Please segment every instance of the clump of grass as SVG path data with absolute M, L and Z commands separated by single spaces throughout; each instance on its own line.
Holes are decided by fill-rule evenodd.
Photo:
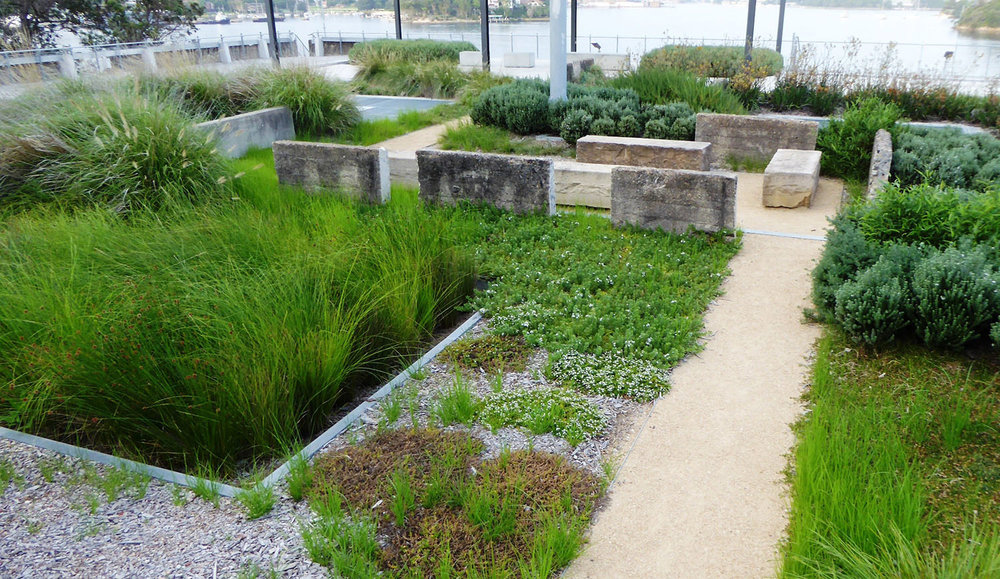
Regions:
M 285 479 L 288 486 L 288 492 L 293 501 L 298 502 L 302 500 L 305 496 L 306 491 L 312 483 L 312 471 L 308 460 L 301 453 L 296 453 L 289 462 L 289 469 Z
M 531 568 L 548 576 L 568 564 L 583 543 L 583 532 L 600 489 L 593 476 L 573 469 L 559 457 L 525 452 L 504 452 L 497 459 L 481 461 L 482 444 L 465 434 L 433 430 L 387 431 L 356 446 L 317 459 L 317 479 L 312 492 L 313 507 L 319 512 L 338 511 L 342 522 L 356 518 L 342 513 L 370 512 L 374 523 L 366 536 L 386 537 L 385 548 L 366 552 L 365 573 L 381 572 L 403 576 L 452 576 L 464 574 L 475 576 L 510 576 Z M 409 504 L 401 524 L 393 505 L 397 486 L 389 482 L 403 478 L 417 499 Z M 307 548 L 317 542 L 315 527 L 305 530 Z M 326 551 L 318 550 L 321 564 L 336 565 Z M 336 508 L 328 508 L 330 493 L 337 493 Z
M 286 105 L 291 111 L 297 133 L 310 136 L 335 135 L 351 128 L 361 120 L 360 112 L 350 99 L 345 85 L 332 82 L 316 71 L 303 66 L 277 69 L 266 69 L 258 73 L 253 81 L 253 95 L 250 108 L 256 109 Z
M 494 430 L 504 427 L 524 427 L 534 434 L 552 433 L 565 439 L 574 446 L 585 440 L 603 432 L 607 425 L 604 417 L 597 406 L 579 394 L 563 389 L 541 389 L 537 390 L 523 390 L 495 393 L 485 399 L 478 418 Z
M 518 137 L 507 131 L 496 127 L 478 125 L 470 123 L 464 123 L 454 127 L 449 127 L 439 139 L 439 147 L 445 150 L 461 150 L 503 154 L 512 154 L 534 156 L 562 156 L 571 157 L 575 154 L 572 148 L 565 146 L 540 142 L 530 138 Z
M 273 487 L 269 485 L 256 484 L 248 489 L 242 490 L 236 494 L 235 500 L 243 506 L 248 519 L 252 520 L 260 518 L 270 513 L 277 501 Z
M 740 46 L 668 45 L 648 52 L 642 58 L 639 70 L 681 70 L 704 77 L 733 77 L 741 72 L 744 62 L 744 48 Z M 774 75 L 782 69 L 783 61 L 781 54 L 772 49 L 762 48 L 754 48 L 751 53 L 753 64 L 761 69 L 760 76 Z
M 932 352 L 913 344 L 888 348 L 876 355 L 855 351 L 841 334 L 830 331 L 819 345 L 809 397 L 811 410 L 799 428 L 799 443 L 795 454 L 790 539 L 785 550 L 782 576 L 987 576 L 996 572 L 999 529 L 982 521 L 995 521 L 1000 508 L 996 492 L 997 471 L 994 459 L 999 441 L 995 427 L 1000 418 L 1000 407 L 992 394 L 1000 374 L 995 366 L 951 353 Z
M 490 334 L 476 338 L 460 340 L 447 348 L 443 354 L 444 359 L 451 363 L 467 369 L 479 369 L 492 374 L 513 371 L 523 371 L 525 367 L 530 351 L 522 338 L 515 336 L 502 336 Z
M 696 112 L 713 112 L 729 114 L 745 114 L 746 111 L 738 96 L 721 85 L 707 83 L 693 74 L 682 70 L 655 68 L 641 68 L 635 71 L 629 71 L 609 81 L 611 86 L 620 89 L 629 89 L 635 91 L 643 102 L 653 104 L 664 105 L 678 101 L 686 103 Z
M 17 471 L 12 461 L 6 458 L 0 459 L 0 495 L 2 495 L 10 485 L 12 483 L 19 487 L 23 482 L 23 477 Z
M 389 94 L 403 96 L 421 96 L 437 98 L 452 98 L 466 83 L 468 77 L 457 69 L 459 51 L 475 49 L 471 44 L 464 42 L 448 42 L 428 40 L 399 40 L 385 39 L 356 44 L 350 52 L 350 59 L 360 67 L 354 82 L 355 87 L 361 92 L 367 94 Z
M 403 358 L 413 353 L 439 323 L 448 322 L 473 285 L 475 267 L 451 237 L 449 215 L 424 211 L 413 198 L 398 194 L 388 206 L 368 209 L 336 196 L 306 196 L 279 191 L 272 174 L 248 174 L 249 185 L 239 199 L 162 219 L 154 214 L 133 215 L 127 223 L 98 211 L 18 218 L 0 233 L 0 313 L 7 322 L 0 327 L 3 373 L 17 377 L 0 395 L 0 420 L 5 426 L 54 436 L 70 432 L 110 450 L 126 441 L 150 460 L 173 466 L 209 464 L 225 472 L 238 461 L 269 454 L 325 427 L 328 414 L 348 389 L 398 370 Z M 240 163 L 245 167 L 271 162 L 267 151 Z
M 357 125 L 339 135 L 335 140 L 339 143 L 364 146 L 368 146 L 430 126 L 458 118 L 467 113 L 464 107 L 448 104 L 439 106 L 427 111 L 403 111 L 394 119 L 361 120 Z
M 440 393 L 433 413 L 443 426 L 459 423 L 469 425 L 475 419 L 480 407 L 480 402 L 460 372 L 456 372 L 455 376 L 451 384 Z

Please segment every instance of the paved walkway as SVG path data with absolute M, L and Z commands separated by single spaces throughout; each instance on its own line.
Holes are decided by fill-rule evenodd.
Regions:
M 777 569 L 777 550 L 787 523 L 787 504 L 782 472 L 795 439 L 789 427 L 803 410 L 798 398 L 807 379 L 809 357 L 820 328 L 803 322 L 802 308 L 808 305 L 810 272 L 821 251 L 823 242 L 803 237 L 820 237 L 839 200 L 840 188 L 835 182 L 825 182 L 812 209 L 760 209 L 760 175 L 741 175 L 738 215 L 742 229 L 796 235 L 745 234 L 743 248 L 731 263 L 732 274 L 723 285 L 724 295 L 712 306 L 705 319 L 709 337 L 701 354 L 689 358 L 673 371 L 671 392 L 659 401 L 621 469 L 605 509 L 598 516 L 588 545 L 565 575 L 572 578 L 651 577 L 772 577 Z

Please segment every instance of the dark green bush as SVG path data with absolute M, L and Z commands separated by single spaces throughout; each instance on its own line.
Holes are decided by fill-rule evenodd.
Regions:
M 966 135 L 959 129 L 910 128 L 899 132 L 894 141 L 892 173 L 902 184 L 909 185 L 926 181 L 962 188 L 983 190 L 997 185 L 1000 180 L 1000 140 L 986 134 Z
M 561 124 L 559 134 L 568 144 L 575 146 L 578 139 L 590 134 L 593 118 L 589 113 L 581 109 L 577 109 L 571 111 L 566 115 Z
M 862 272 L 854 279 L 843 284 L 835 294 L 836 303 L 835 314 L 837 320 L 847 334 L 854 339 L 869 345 L 876 345 L 892 341 L 902 329 L 910 323 L 908 315 L 912 298 L 911 291 L 903 274 L 901 265 L 888 256 L 884 254 L 875 264 Z
M 619 121 L 617 127 L 617 134 L 621 136 L 630 137 L 639 137 L 642 133 L 642 127 L 638 119 L 635 115 L 629 114 L 623 116 Z
M 892 130 L 900 116 L 900 110 L 893 105 L 884 103 L 876 99 L 868 99 L 856 105 L 849 105 L 841 120 L 831 120 L 828 126 L 820 130 L 817 139 L 817 149 L 822 152 L 821 166 L 824 174 L 859 181 L 867 179 L 875 133 L 880 129 Z
M 722 85 L 714 84 L 710 85 L 693 74 L 680 70 L 653 68 L 655 69 L 640 69 L 633 72 L 627 72 L 611 80 L 611 86 L 634 91 L 644 103 L 661 105 L 676 102 L 684 102 L 697 112 L 714 112 L 728 114 L 742 114 L 746 112 L 738 97 Z
M 524 135 L 546 133 L 549 128 L 549 108 L 547 83 L 539 81 L 517 81 L 512 83 L 496 86 L 483 91 L 473 105 L 469 115 L 476 124 L 493 126 Z
M 441 41 L 426 39 L 407 40 L 387 39 L 380 39 L 359 43 L 354 45 L 349 52 L 349 61 L 364 67 L 376 60 L 407 60 L 413 62 L 426 62 L 438 60 L 447 60 L 457 64 L 459 60 L 459 53 L 463 51 L 473 51 L 478 50 L 474 45 L 466 41 Z
M 813 282 L 813 301 L 821 317 L 828 320 L 835 319 L 836 294 L 842 285 L 853 278 L 859 272 L 874 264 L 878 257 L 877 249 L 868 242 L 852 219 L 846 216 L 839 216 L 833 220 L 833 227 L 828 234 L 825 248 L 822 257 L 812 272 Z
M 985 250 L 949 248 L 941 252 L 935 253 L 916 265 L 913 275 L 913 290 L 915 302 L 915 315 L 914 323 L 918 336 L 929 345 L 957 349 L 983 334 L 988 324 L 1000 314 L 1000 282 Z
M 744 48 L 740 46 L 707 46 L 669 45 L 649 52 L 641 58 L 640 69 L 677 69 L 689 72 L 702 77 L 733 77 L 741 71 L 744 61 Z M 774 50 L 762 48 L 754 48 L 751 54 L 752 63 L 760 69 L 762 76 L 775 75 L 783 66 L 782 56 Z
M 669 139 L 670 127 L 663 119 L 652 119 L 646 123 L 644 134 L 644 138 L 657 139 Z
M 591 128 L 592 134 L 599 135 L 616 135 L 616 125 L 615 121 L 607 117 L 602 117 L 593 121 Z

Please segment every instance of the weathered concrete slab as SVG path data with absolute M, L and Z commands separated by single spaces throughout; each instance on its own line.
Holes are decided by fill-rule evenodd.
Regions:
M 459 56 L 459 65 L 462 66 L 482 67 L 482 53 L 479 51 L 460 51 Z
M 329 189 L 340 189 L 370 203 L 385 203 L 390 197 L 390 178 L 387 152 L 383 149 L 311 142 L 277 141 L 273 145 L 275 165 L 279 183 L 300 186 L 312 190 L 324 188 Z
M 409 187 L 418 188 L 419 184 L 418 169 L 415 151 L 390 151 L 388 153 L 391 184 L 401 185 Z
M 535 54 L 532 52 L 509 52 L 504 55 L 503 60 L 503 66 L 507 68 L 531 68 L 535 66 Z
M 591 163 L 702 171 L 708 171 L 712 144 L 705 142 L 589 135 L 577 140 L 577 160 L 582 163 Z
M 552 215 L 555 211 L 555 184 L 553 163 L 550 159 L 453 151 L 440 151 L 423 149 L 416 152 L 420 190 L 420 198 L 427 202 L 453 204 L 462 200 L 478 203 L 487 203 L 499 208 L 519 213 L 541 212 Z
M 814 122 L 775 118 L 769 118 L 744 115 L 729 115 L 709 113 L 699 113 L 696 118 L 695 140 L 713 143 L 710 162 L 714 166 L 722 165 L 730 158 L 740 161 L 750 160 L 762 163 L 768 162 L 778 149 L 791 149 L 814 150 L 819 126 Z
M 874 199 L 882 188 L 888 183 L 893 153 L 892 135 L 884 129 L 878 129 L 874 140 L 866 195 L 868 199 Z
M 809 207 L 817 186 L 819 177 L 821 152 L 784 149 L 779 149 L 765 169 L 763 185 L 763 205 L 767 207 L 786 207 L 791 208 L 803 206 Z
M 275 141 L 295 139 L 295 134 L 291 111 L 286 107 L 275 107 L 197 124 L 196 129 L 213 133 L 217 140 L 219 153 L 230 158 L 242 157 L 251 148 L 269 148 Z
M 686 232 L 690 225 L 699 230 L 712 232 L 735 227 L 736 215 L 736 195 L 737 177 L 731 173 L 712 173 L 678 170 L 623 167 L 616 167 L 612 172 L 611 203 L 611 220 L 616 225 L 630 224 L 649 229 L 661 229 L 678 233 Z

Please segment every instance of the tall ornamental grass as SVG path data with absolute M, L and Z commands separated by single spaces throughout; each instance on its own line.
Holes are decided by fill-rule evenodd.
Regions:
M 269 156 L 265 151 L 239 167 L 249 172 L 237 197 L 170 215 L 136 211 L 126 222 L 104 210 L 23 214 L 0 224 L 0 368 L 5 379 L 0 394 L 0 425 L 138 456 L 169 467 L 206 466 L 230 471 L 243 461 L 265 457 L 324 428 L 333 409 L 357 387 L 398 368 L 470 292 L 474 274 L 471 262 L 449 239 L 447 217 L 423 211 L 414 200 L 397 199 L 385 207 L 367 208 L 333 195 L 310 196 L 277 187 L 273 174 L 252 169 Z

